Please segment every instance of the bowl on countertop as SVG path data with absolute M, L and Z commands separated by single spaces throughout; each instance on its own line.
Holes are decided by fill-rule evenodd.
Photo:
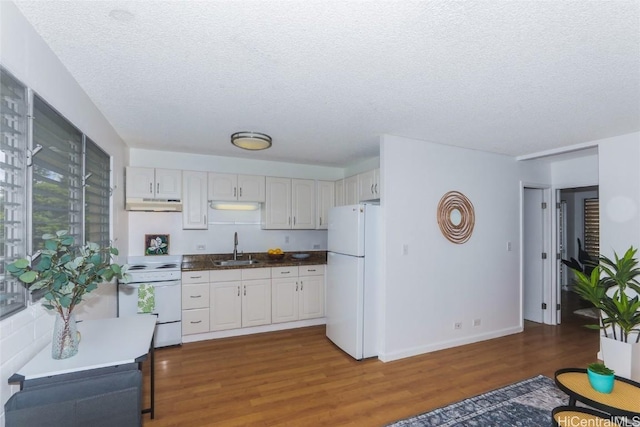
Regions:
M 292 254 L 291 257 L 299 260 L 308 258 L 311 255 L 307 253 L 299 253 L 297 254 Z
M 270 260 L 281 260 L 285 257 L 285 253 L 274 254 L 270 254 L 268 253 L 267 255 Z

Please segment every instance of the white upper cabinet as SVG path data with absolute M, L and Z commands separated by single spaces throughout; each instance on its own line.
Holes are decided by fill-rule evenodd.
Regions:
M 218 201 L 231 201 L 260 202 L 265 202 L 265 177 L 256 175 L 241 175 L 216 173 L 210 172 L 208 175 L 208 199 Z
M 182 174 L 182 170 L 152 168 L 130 167 L 126 167 L 126 197 L 131 198 L 163 199 L 180 200 L 182 187 L 181 182 Z
M 316 224 L 316 229 L 327 229 L 328 221 L 328 215 L 329 209 L 335 206 L 335 186 L 333 181 L 320 181 L 316 182 L 317 207 Z
M 345 185 L 344 183 L 344 179 L 339 180 L 335 181 L 335 206 L 340 206 L 345 205 L 345 193 L 344 189 Z
M 358 190 L 359 201 L 363 201 L 376 200 L 380 199 L 380 190 L 379 169 L 375 169 L 358 175 L 358 184 L 359 192 Z
M 358 175 L 355 175 L 344 179 L 344 205 L 351 205 L 359 203 L 358 184 Z
M 309 180 L 270 177 L 266 177 L 266 199 L 263 207 L 262 224 L 262 228 L 267 229 L 315 229 L 315 211 L 316 207 L 315 192 L 315 180 Z
M 292 203 L 292 229 L 316 229 L 316 211 L 315 184 L 315 180 L 292 179 Z
M 207 194 L 207 172 L 183 171 L 182 181 L 183 183 L 183 209 L 182 213 L 183 229 L 208 229 L 207 220 L 208 207 Z

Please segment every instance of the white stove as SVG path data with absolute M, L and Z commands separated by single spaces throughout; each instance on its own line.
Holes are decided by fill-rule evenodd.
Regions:
M 119 283 L 118 290 L 118 317 L 138 315 L 138 289 L 141 284 L 151 284 L 154 289 L 155 306 L 153 312 L 158 316 L 155 340 L 155 347 L 161 347 L 181 344 L 181 268 L 182 256 L 164 255 L 156 256 L 132 256 L 127 259 L 128 268 L 126 272 L 129 277 L 128 283 Z

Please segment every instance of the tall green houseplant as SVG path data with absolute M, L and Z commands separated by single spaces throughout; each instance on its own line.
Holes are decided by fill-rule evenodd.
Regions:
M 57 341 L 55 329 L 51 355 L 57 359 L 73 356 L 77 351 L 74 315 L 74 310 L 86 294 L 96 289 L 100 283 L 109 282 L 114 279 L 126 279 L 124 267 L 112 261 L 112 255 L 118 255 L 118 250 L 110 246 L 102 248 L 93 242 L 80 246 L 75 246 L 73 237 L 63 230 L 52 234 L 43 234 L 44 247 L 41 251 L 38 263 L 32 266 L 27 259 L 20 259 L 8 265 L 7 270 L 14 276 L 27 285 L 30 290 L 44 290 L 44 307 L 57 313 L 62 327 Z
M 630 338 L 637 343 L 640 342 L 640 282 L 636 279 L 640 274 L 636 257 L 637 249 L 631 246 L 621 258 L 614 252 L 614 260 L 604 256 L 599 256 L 599 264 L 588 276 L 581 271 L 574 268 L 572 269 L 576 276 L 574 290 L 584 299 L 590 302 L 597 309 L 605 314 L 599 318 L 599 325 L 587 325 L 587 327 L 603 330 L 603 336 L 627 343 Z M 634 290 L 636 294 L 631 298 L 628 294 L 628 289 Z M 635 340 L 632 339 L 635 333 Z

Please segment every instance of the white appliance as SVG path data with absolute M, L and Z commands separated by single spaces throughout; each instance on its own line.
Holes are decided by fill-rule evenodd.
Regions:
M 118 283 L 118 317 L 138 315 L 138 289 L 141 284 L 151 284 L 154 288 L 155 307 L 153 311 L 158 317 L 155 338 L 155 348 L 181 344 L 182 340 L 181 319 L 181 268 L 182 256 L 159 255 L 157 256 L 141 256 L 129 257 L 127 262 L 129 266 L 127 273 L 130 277 L 129 283 Z
M 328 215 L 328 237 L 326 315 L 327 320 L 326 334 L 329 339 L 348 354 L 358 360 L 378 355 L 378 313 L 381 272 L 381 260 L 379 238 L 381 221 L 380 206 L 370 204 L 358 204 L 331 208 Z

